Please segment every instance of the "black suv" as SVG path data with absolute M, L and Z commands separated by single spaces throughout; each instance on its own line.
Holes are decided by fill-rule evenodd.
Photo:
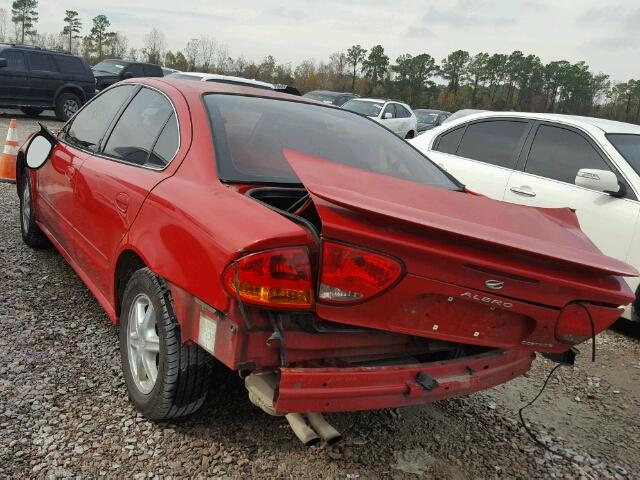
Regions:
M 158 65 L 146 63 L 133 62 L 117 59 L 108 59 L 100 62 L 92 67 L 96 80 L 96 89 L 101 90 L 124 79 L 142 77 L 160 77 L 164 76 L 162 68 Z
M 87 101 L 95 94 L 95 79 L 89 65 L 81 58 L 67 53 L 20 45 L 0 44 L 0 107 L 18 108 L 28 115 L 37 116 L 44 110 L 54 109 L 58 120 L 66 121 Z

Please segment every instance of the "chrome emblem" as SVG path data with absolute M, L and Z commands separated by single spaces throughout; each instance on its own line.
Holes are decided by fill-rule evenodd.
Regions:
M 484 282 L 486 287 L 494 290 L 498 290 L 502 289 L 504 285 L 504 281 L 494 280 L 488 280 Z

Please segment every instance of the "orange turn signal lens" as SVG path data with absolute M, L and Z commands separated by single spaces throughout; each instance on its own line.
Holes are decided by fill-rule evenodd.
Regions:
M 225 271 L 223 275 L 223 282 L 226 289 L 234 298 L 238 297 L 244 302 L 271 308 L 309 309 L 313 304 L 313 293 L 312 276 L 308 250 L 302 247 L 272 250 L 245 256 L 232 263 Z

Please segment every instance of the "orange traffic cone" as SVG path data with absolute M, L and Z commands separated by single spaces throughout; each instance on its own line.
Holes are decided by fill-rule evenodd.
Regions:
M 15 119 L 11 119 L 5 143 L 3 152 L 0 156 L 0 181 L 11 182 L 16 182 L 16 163 L 19 146 L 17 131 L 17 123 Z

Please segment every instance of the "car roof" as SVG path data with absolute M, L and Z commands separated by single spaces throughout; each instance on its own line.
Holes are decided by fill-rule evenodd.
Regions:
M 3 50 L 11 48 L 14 49 L 18 49 L 26 51 L 30 51 L 47 53 L 66 56 L 70 56 L 78 58 L 83 58 L 78 56 L 68 51 L 43 48 L 31 45 L 15 44 L 0 43 L 0 50 Z
M 441 110 L 433 109 L 415 109 L 412 111 L 416 112 L 420 112 L 437 113 L 449 113 L 449 112 Z
M 460 124 L 470 120 L 495 117 L 506 117 L 504 116 L 541 120 L 545 120 L 563 123 L 580 127 L 594 127 L 599 129 L 606 133 L 629 133 L 640 134 L 640 125 L 636 125 L 628 123 L 592 117 L 551 113 L 519 112 L 505 112 L 486 111 L 471 114 L 458 119 Z M 454 125 L 453 121 L 450 125 Z

